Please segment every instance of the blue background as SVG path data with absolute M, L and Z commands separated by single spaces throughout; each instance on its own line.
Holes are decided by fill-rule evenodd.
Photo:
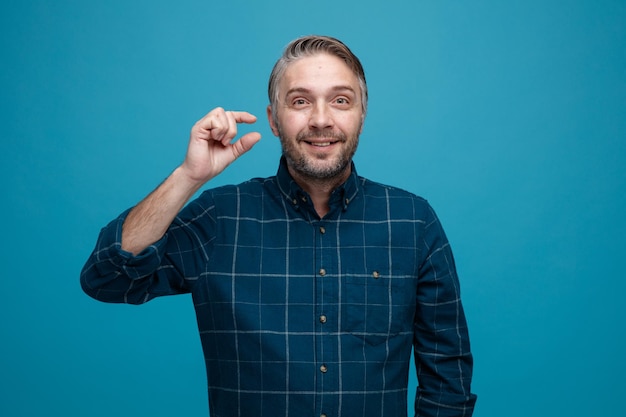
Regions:
M 626 389 L 625 293 L 626 178 L 626 2 L 622 1 L 299 1 L 39 1 L 4 2 L 0 14 L 0 93 L 2 224 L 0 315 L 0 416 L 203 416 L 207 413 L 205 372 L 190 296 L 162 298 L 140 307 L 100 304 L 80 291 L 78 276 L 101 226 L 152 190 L 183 158 L 191 125 L 216 105 L 257 113 L 263 141 L 215 181 L 215 185 L 275 174 L 280 149 L 265 120 L 267 76 L 285 44 L 295 37 L 313 32 L 341 37 L 364 62 L 370 91 L 370 108 L 356 161 L 359 174 L 404 188 L 428 198 L 440 215 L 455 250 L 476 361 L 473 389 L 479 396 L 475 417 L 618 415 L 624 412 L 623 394 Z

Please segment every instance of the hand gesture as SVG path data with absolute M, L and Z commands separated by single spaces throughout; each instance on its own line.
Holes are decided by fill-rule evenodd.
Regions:
M 194 181 L 203 183 L 220 174 L 229 164 L 249 150 L 260 140 L 261 136 L 259 132 L 251 132 L 244 135 L 235 142 L 233 140 L 237 134 L 237 124 L 242 123 L 251 124 L 257 121 L 257 117 L 247 112 L 233 111 L 227 111 L 219 107 L 214 109 L 195 124 L 192 129 L 186 157 L 181 167 L 188 177 Z

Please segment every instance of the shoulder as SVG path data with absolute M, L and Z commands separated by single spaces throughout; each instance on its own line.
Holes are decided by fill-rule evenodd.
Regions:
M 185 206 L 185 208 L 179 214 L 179 218 L 183 221 L 200 221 L 203 219 L 209 219 L 214 222 L 221 217 L 243 216 L 247 215 L 254 216 L 262 206 L 261 202 L 266 203 L 271 199 L 267 197 L 276 195 L 276 189 L 274 177 L 266 178 L 254 178 L 239 184 L 222 185 L 207 189 L 203 191 Z
M 390 185 L 377 182 L 363 177 L 359 177 L 365 198 L 387 198 L 399 201 L 404 201 L 419 206 L 429 206 L 428 200 L 416 194 L 401 188 Z
M 267 196 L 276 194 L 277 190 L 275 177 L 269 177 L 265 178 L 254 178 L 238 184 L 233 184 L 223 185 L 207 189 L 189 204 L 200 207 L 205 210 L 216 206 L 223 207 L 228 210 L 234 205 L 240 204 L 248 206 L 254 204 Z
M 387 213 L 386 215 L 395 218 L 413 219 L 422 223 L 431 221 L 435 214 L 427 199 L 414 193 L 398 187 L 381 183 L 360 177 L 363 202 L 365 206 L 372 210 L 383 211 Z

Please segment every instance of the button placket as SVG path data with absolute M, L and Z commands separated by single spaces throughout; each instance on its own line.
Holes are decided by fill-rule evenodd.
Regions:
M 313 366 L 318 368 L 317 389 L 322 390 L 335 383 L 336 374 L 330 371 L 329 363 L 334 364 L 336 354 L 329 339 L 330 333 L 336 326 L 334 312 L 332 305 L 335 301 L 336 288 L 337 284 L 334 279 L 336 275 L 336 257 L 332 242 L 334 238 L 334 225 L 320 219 L 312 224 L 313 228 L 315 244 L 315 273 L 317 296 L 316 317 L 315 317 L 316 345 L 317 360 Z M 324 417 L 328 415 L 318 408 L 319 416 Z

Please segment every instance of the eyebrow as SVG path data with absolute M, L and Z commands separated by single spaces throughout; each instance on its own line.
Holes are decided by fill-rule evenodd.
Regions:
M 303 87 L 293 87 L 295 88 L 290 89 L 286 92 L 285 97 L 287 97 L 291 95 L 301 93 L 305 94 L 311 92 L 311 90 Z M 341 92 L 346 91 L 350 92 L 355 95 L 357 94 L 355 90 L 350 86 L 346 85 L 339 85 L 331 88 L 330 91 L 335 92 Z

